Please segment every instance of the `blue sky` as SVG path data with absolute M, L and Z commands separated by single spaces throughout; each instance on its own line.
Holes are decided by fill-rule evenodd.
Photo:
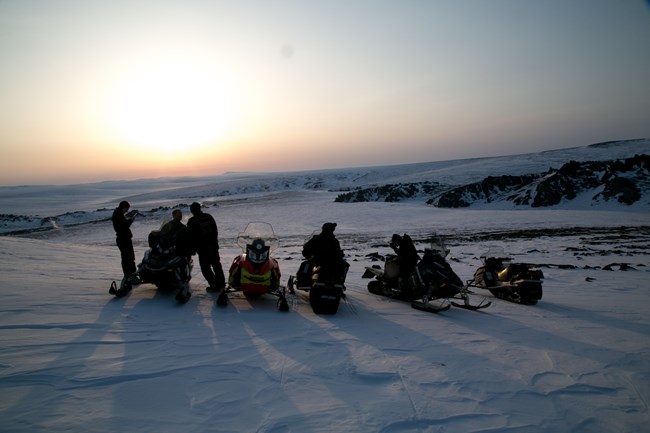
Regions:
M 0 144 L 4 155 L 0 164 L 0 185 L 40 183 L 73 183 L 101 180 L 183 175 L 207 175 L 236 170 L 275 171 L 401 163 L 511 154 L 586 145 L 594 142 L 650 136 L 650 11 L 649 2 L 628 0 L 336 1 L 161 1 L 0 0 Z

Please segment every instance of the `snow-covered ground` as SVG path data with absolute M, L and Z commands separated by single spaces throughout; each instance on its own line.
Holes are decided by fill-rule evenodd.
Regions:
M 183 306 L 151 285 L 141 285 L 126 298 L 116 299 L 108 294 L 109 283 L 121 277 L 120 260 L 109 220 L 0 237 L 0 279 L 3 298 L 0 311 L 0 432 L 343 432 L 645 432 L 650 421 L 650 289 L 650 214 L 621 207 L 613 209 L 558 208 L 541 210 L 439 209 L 417 203 L 333 203 L 336 192 L 297 189 L 214 197 L 182 195 L 161 181 L 160 193 L 148 184 L 145 207 L 134 194 L 88 193 L 89 207 L 71 205 L 42 190 L 43 205 L 32 214 L 55 215 L 60 211 L 111 209 L 127 195 L 135 208 L 149 209 L 156 205 L 209 199 L 214 205 L 207 209 L 219 223 L 222 260 L 225 269 L 239 251 L 233 240 L 249 221 L 270 221 L 282 243 L 275 255 L 281 265 L 283 283 L 299 268 L 301 244 L 326 220 L 339 223 L 336 232 L 351 265 L 347 280 L 347 297 L 335 316 L 315 316 L 303 294 L 290 297 L 290 312 L 277 312 L 273 298 L 250 301 L 233 296 L 227 308 L 217 308 L 197 265 L 193 272 L 191 300 Z M 410 233 L 421 250 L 434 231 L 447 239 L 452 267 L 462 279 L 469 279 L 480 264 L 479 255 L 493 245 L 503 246 L 516 260 L 539 264 L 544 272 L 544 298 L 535 306 L 518 305 L 495 299 L 488 291 L 475 294 L 492 300 L 492 306 L 478 313 L 455 308 L 436 315 L 415 310 L 407 304 L 372 295 L 361 276 L 373 253 L 386 254 L 391 233 Z M 166 210 L 135 221 L 133 228 L 137 258 L 146 251 L 146 236 L 171 212 Z M 24 210 L 38 202 L 38 194 L 23 200 Z M 15 208 L 4 213 L 20 213 L 21 200 L 17 195 Z M 620 270 L 623 262 L 634 269 Z

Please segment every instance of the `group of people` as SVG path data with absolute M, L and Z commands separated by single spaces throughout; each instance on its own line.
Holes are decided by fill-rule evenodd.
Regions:
M 160 244 L 174 245 L 181 235 L 185 240 L 190 254 L 197 253 L 202 274 L 209 285 L 205 291 L 223 293 L 226 288 L 226 281 L 219 254 L 218 229 L 216 222 L 210 214 L 203 212 L 199 203 L 195 202 L 190 205 L 190 211 L 192 215 L 185 226 L 182 222 L 183 215 L 181 209 L 174 209 L 172 213 L 172 219 L 163 225 L 160 231 Z M 312 266 L 317 266 L 335 274 L 345 274 L 343 257 L 344 253 L 339 242 L 334 235 L 336 223 L 327 222 L 323 224 L 321 232 L 315 235 L 304 244 L 302 254 Z M 114 211 L 112 217 L 112 221 L 116 236 L 116 242 L 121 255 L 121 265 L 125 279 L 132 284 L 140 283 L 136 270 L 135 257 L 130 226 L 138 215 L 137 211 L 129 212 L 130 202 L 122 201 Z
M 161 227 L 160 234 L 160 244 L 174 245 L 181 235 L 187 242 L 187 248 L 191 255 L 197 253 L 201 271 L 209 286 L 206 290 L 210 292 L 224 292 L 226 284 L 225 277 L 219 255 L 218 228 L 214 219 L 210 214 L 203 212 L 199 203 L 195 202 L 190 205 L 190 211 L 192 215 L 185 226 L 182 222 L 183 215 L 181 209 L 174 209 L 172 213 L 172 219 Z M 137 211 L 129 213 L 130 205 L 127 201 L 122 201 L 114 211 L 112 217 L 112 221 L 116 236 L 116 242 L 121 254 L 121 264 L 124 275 L 127 281 L 133 284 L 140 283 L 136 270 L 135 257 L 130 227 L 137 215 Z

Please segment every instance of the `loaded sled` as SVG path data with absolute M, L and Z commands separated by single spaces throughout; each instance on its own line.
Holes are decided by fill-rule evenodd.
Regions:
M 535 305 L 542 297 L 543 293 L 542 286 L 543 272 L 532 265 L 525 263 L 513 263 L 511 258 L 507 255 L 502 247 L 490 247 L 486 253 L 481 256 L 483 264 L 476 270 L 472 280 L 468 281 L 468 286 L 489 290 L 495 297 L 519 304 Z

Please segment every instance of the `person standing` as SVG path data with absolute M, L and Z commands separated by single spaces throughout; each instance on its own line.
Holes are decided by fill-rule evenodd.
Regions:
M 218 236 L 218 227 L 213 217 L 209 214 L 203 212 L 199 203 L 195 202 L 190 205 L 190 211 L 193 216 L 188 220 L 187 225 L 193 247 L 198 255 L 201 272 L 209 285 L 205 290 L 209 292 L 217 292 L 224 293 L 225 289 L 225 276 L 220 262 Z
M 121 265 L 123 272 L 126 281 L 133 284 L 137 284 L 139 280 L 136 274 L 135 255 L 132 240 L 132 233 L 130 227 L 137 215 L 137 211 L 127 214 L 130 207 L 129 201 L 121 201 L 119 205 L 114 211 L 112 215 L 112 222 L 116 235 L 116 243 L 120 251 L 121 257 Z

